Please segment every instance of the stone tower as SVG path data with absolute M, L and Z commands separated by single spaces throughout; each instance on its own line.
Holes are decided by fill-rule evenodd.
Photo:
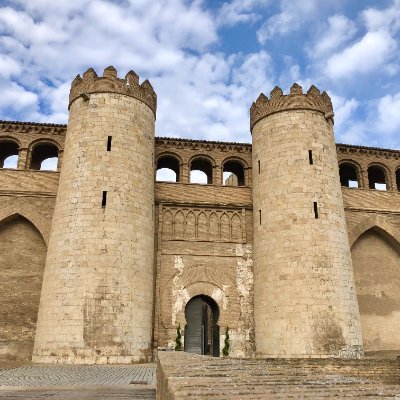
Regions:
M 251 108 L 253 184 L 254 240 L 254 282 L 256 352 L 259 357 L 359 357 L 363 354 L 358 305 L 356 295 L 338 169 L 338 164 L 333 131 L 333 111 L 331 101 L 326 92 L 322 93 L 313 85 L 305 95 L 299 85 L 293 84 L 288 95 L 283 95 L 282 90 L 276 86 L 268 98 L 262 93 Z
M 151 360 L 151 349 L 153 302 L 154 210 L 154 136 L 156 105 L 156 94 L 147 80 L 140 84 L 138 76 L 130 70 L 124 79 L 119 79 L 115 68 L 108 67 L 101 78 L 91 68 L 82 77 L 78 75 L 72 83 L 69 102 L 69 118 L 63 162 L 48 249 L 33 357 L 33 362 L 100 363 L 130 363 Z

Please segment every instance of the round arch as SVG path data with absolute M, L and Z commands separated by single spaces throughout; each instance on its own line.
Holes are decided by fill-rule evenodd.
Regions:
M 362 168 L 361 166 L 357 161 L 350 159 L 344 159 L 340 160 L 338 165 L 339 167 L 339 174 L 341 185 L 347 187 L 351 187 L 347 185 L 345 181 L 349 182 L 348 181 L 348 176 L 342 176 L 341 172 L 341 168 L 345 165 L 349 165 L 355 169 L 357 181 L 358 183 L 358 188 L 364 187 L 363 186 L 362 172 Z
M 22 146 L 21 141 L 17 138 L 13 136 L 9 135 L 5 136 L 1 136 L 0 139 L 0 143 L 3 142 L 14 142 L 20 147 Z
M 376 162 L 372 162 L 368 164 L 367 169 L 367 176 L 368 186 L 370 189 L 374 189 L 376 187 L 370 187 L 372 186 L 376 183 L 382 183 L 380 182 L 376 182 L 370 179 L 371 177 L 370 172 L 371 174 L 371 169 L 376 169 L 378 172 L 379 170 L 383 171 L 385 183 L 386 183 L 386 190 L 389 190 L 391 186 L 390 173 L 390 171 L 388 167 L 384 164 Z
M 243 159 L 239 157 L 232 157 L 232 156 L 224 159 L 221 165 L 221 174 L 222 180 L 221 184 L 226 185 L 224 184 L 229 184 L 229 186 L 243 186 L 248 185 L 248 178 L 247 174 L 248 166 L 247 162 Z M 230 178 L 224 177 L 224 173 L 229 173 L 234 176 L 233 181 L 229 183 L 225 182 Z
M 13 169 L 18 168 L 18 163 L 20 148 L 20 143 L 19 141 L 9 137 L 2 137 L 0 140 L 1 145 L 0 148 L 0 168 L 9 168 Z
M 62 150 L 62 146 L 61 143 L 54 139 L 50 138 L 38 138 L 33 140 L 28 143 L 28 147 L 29 151 L 33 151 L 32 150 L 39 145 L 54 145 L 58 150 Z
M 400 192 L 400 165 L 396 167 L 395 172 L 395 177 L 396 183 L 395 181 L 396 186 L 395 190 L 396 190 Z
M 177 154 L 173 152 L 164 152 L 157 155 L 155 162 L 155 177 L 156 181 L 165 181 L 163 182 L 173 181 L 173 177 L 171 174 L 171 170 L 175 175 L 175 182 L 180 182 L 182 175 L 182 165 L 183 165 L 181 157 Z M 162 172 L 167 176 L 158 176 L 158 172 L 161 170 L 166 170 Z M 167 179 L 161 179 L 165 177 Z
M 30 142 L 28 149 L 28 161 L 29 169 L 40 170 L 42 162 L 47 159 L 52 158 L 57 158 L 57 165 L 61 146 L 57 140 L 40 138 Z
M 164 151 L 156 155 L 155 162 L 157 166 L 157 164 L 159 159 L 167 156 L 175 158 L 179 163 L 179 164 L 183 164 L 183 160 L 181 156 L 177 153 L 172 151 Z
M 214 168 L 216 165 L 216 161 L 212 157 L 207 154 L 203 153 L 198 153 L 189 158 L 188 163 L 190 167 L 191 163 L 197 159 L 204 159 L 210 162 L 210 163 Z
M 216 164 L 215 160 L 211 157 L 205 154 L 197 154 L 189 159 L 188 167 L 189 166 L 188 170 L 189 174 L 188 178 L 190 183 L 200 183 L 213 184 L 215 179 L 214 173 Z M 200 182 L 193 182 L 192 175 L 192 171 L 202 171 L 202 179 L 206 179 L 206 181 Z

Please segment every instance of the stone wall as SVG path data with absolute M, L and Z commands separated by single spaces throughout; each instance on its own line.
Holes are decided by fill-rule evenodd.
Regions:
M 249 357 L 253 355 L 254 342 L 253 301 L 253 277 L 252 246 L 246 239 L 246 209 L 211 208 L 159 206 L 156 301 L 155 336 L 155 347 L 175 347 L 176 329 L 179 324 L 185 331 L 185 307 L 189 300 L 198 295 L 205 295 L 213 299 L 219 307 L 220 346 L 223 347 L 225 327 L 229 327 L 233 355 L 239 357 Z
M 180 182 L 155 182 L 156 215 L 155 250 L 157 258 L 156 308 L 154 318 L 154 346 L 169 346 L 175 338 L 176 323 L 180 321 L 184 327 L 184 305 L 191 294 L 206 292 L 217 299 L 222 310 L 226 306 L 222 321 L 232 329 L 232 354 L 240 356 L 252 355 L 254 336 L 252 321 L 252 260 L 253 226 L 251 174 L 251 145 L 166 138 L 156 138 L 154 150 L 156 162 L 163 156 L 172 155 L 179 161 Z M 393 150 L 374 149 L 357 146 L 336 145 L 339 163 L 350 162 L 360 168 L 360 189 L 342 188 L 347 227 L 352 252 L 357 291 L 361 312 L 362 329 L 366 350 L 398 348 L 400 344 L 392 340 L 397 336 L 391 334 L 398 325 L 397 253 L 400 240 L 400 194 L 396 185 L 396 172 L 400 162 L 400 152 Z M 36 144 L 52 143 L 59 147 L 59 169 L 62 162 L 66 125 L 0 122 L 0 147 L 3 140 L 16 140 L 20 149 L 18 169 L 0 169 L 0 229 L 7 238 L 12 215 L 17 222 L 9 240 L 2 241 L 3 246 L 8 245 L 6 253 L 22 249 L 21 258 L 15 259 L 16 271 L 23 271 L 29 263 L 27 250 L 32 251 L 36 260 L 35 285 L 40 275 L 40 255 L 44 248 L 39 238 L 48 242 L 60 172 L 30 170 L 30 158 Z M 5 356 L 14 357 L 18 354 L 28 357 L 32 344 L 31 340 L 34 330 L 34 303 L 22 282 L 13 288 L 19 301 L 29 298 L 33 308 L 25 309 L 19 322 L 6 328 L 15 338 L 25 338 L 27 345 L 8 342 L 9 333 L 2 333 Z M 190 163 L 198 158 L 208 159 L 213 167 L 213 185 L 189 184 Z M 245 185 L 236 187 L 221 186 L 224 164 L 230 160 L 235 160 L 244 166 Z M 368 165 L 380 165 L 385 169 L 388 182 L 388 191 L 368 189 Z M 0 301 L 0 308 L 6 321 L 14 307 L 4 295 Z M 13 261 L 3 257 L 0 262 L 0 268 L 7 277 Z M 240 220 L 242 236 L 238 235 L 236 215 Z M 28 250 L 22 235 L 33 245 Z M 38 289 L 37 285 L 28 291 L 34 296 Z M 183 218 L 178 215 L 175 233 L 176 213 L 183 212 Z M 178 310 L 173 324 L 174 310 Z M 174 282 L 175 286 L 165 289 Z M 374 308 L 372 302 L 380 306 Z
M 332 126 L 332 108 L 326 94 L 313 87 L 304 95 L 299 87 L 293 84 L 290 95 L 284 96 L 279 88 L 274 89 L 269 100 L 261 96 L 252 107 L 252 129 L 254 241 L 254 284 L 256 354 L 261 357 L 358 357 L 362 355 L 362 344 L 360 324 L 349 246 L 337 165 L 337 157 Z
M 117 78 L 115 69 L 109 67 L 100 79 L 91 69 L 72 83 L 69 121 L 63 163 L 49 242 L 33 357 L 34 362 L 93 363 L 128 363 L 149 361 L 152 356 L 151 348 L 153 307 L 154 251 L 154 173 L 153 168 L 155 111 L 137 97 L 154 93 L 148 83 L 140 85 L 131 80 L 133 73 L 128 74 L 125 81 Z
M 0 264 L 1 268 L 0 291 L 0 359 L 6 359 L 29 362 L 31 359 L 35 335 L 38 310 L 47 248 L 42 236 L 32 223 L 18 214 L 13 214 L 1 222 L 0 229 Z

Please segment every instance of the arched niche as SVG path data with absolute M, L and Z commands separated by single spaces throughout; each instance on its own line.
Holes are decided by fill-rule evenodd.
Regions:
M 400 246 L 396 239 L 386 231 L 378 227 L 374 226 L 363 232 L 353 244 L 351 251 L 356 289 L 360 311 L 363 342 L 366 351 L 379 351 L 400 350 L 400 337 L 398 333 L 400 329 Z
M 9 360 L 30 361 L 33 349 L 39 303 L 47 248 L 42 236 L 38 230 L 30 221 L 18 214 L 15 214 L 0 221 L 0 272 L 1 276 L 0 283 L 0 338 L 0 354 Z

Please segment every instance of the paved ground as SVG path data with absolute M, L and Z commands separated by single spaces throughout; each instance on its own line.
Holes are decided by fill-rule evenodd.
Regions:
M 54 400 L 79 399 L 155 399 L 156 369 L 156 364 L 106 366 L 102 365 L 83 366 L 79 365 L 30 365 L 13 368 L 11 364 L 0 366 L 0 399 L 18 400 L 25 399 L 50 399 Z
M 171 352 L 170 354 L 159 353 L 160 365 L 158 366 L 161 378 L 160 392 L 165 400 L 172 399 L 171 392 L 176 400 L 194 398 L 199 399 L 222 400 L 307 399 L 312 400 L 321 399 L 390 399 L 400 400 L 400 359 L 389 359 L 385 358 L 377 359 L 368 358 L 360 360 L 317 359 L 260 359 L 256 360 L 213 358 L 181 352 Z

